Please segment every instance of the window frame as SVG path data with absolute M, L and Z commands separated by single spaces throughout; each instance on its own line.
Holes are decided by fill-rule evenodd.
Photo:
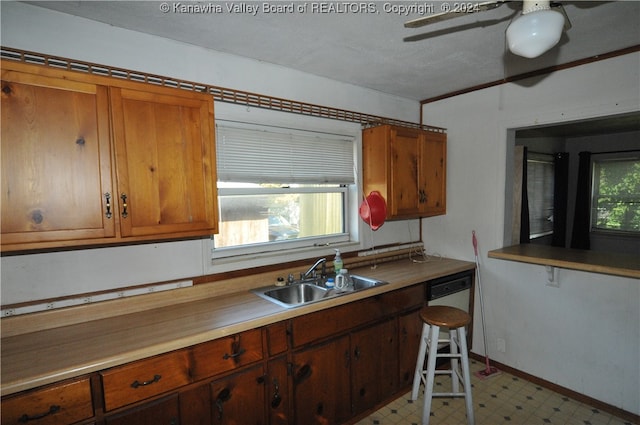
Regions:
M 640 231 L 601 228 L 596 226 L 597 220 L 597 202 L 599 194 L 599 181 L 597 181 L 598 174 L 596 168 L 602 163 L 622 161 L 640 161 L 640 151 L 628 151 L 624 152 L 594 153 L 591 159 L 591 188 L 590 211 L 590 233 L 594 234 L 615 236 L 636 238 L 640 238 Z
M 215 248 L 215 235 L 211 236 L 206 256 L 212 265 L 230 264 L 222 267 L 225 269 L 234 264 L 250 261 L 262 264 L 269 264 L 282 262 L 283 258 L 294 259 L 298 257 L 305 258 L 311 255 L 326 255 L 325 251 L 332 252 L 335 247 L 347 251 L 351 249 L 362 249 L 362 243 L 360 237 L 361 231 L 357 214 L 358 208 L 359 190 L 361 175 L 359 171 L 361 162 L 361 127 L 348 122 L 348 131 L 343 123 L 322 120 L 315 122 L 316 118 L 307 119 L 307 124 L 314 120 L 313 125 L 306 125 L 269 121 L 258 120 L 249 122 L 245 119 L 234 118 L 217 119 L 216 123 L 232 122 L 234 125 L 243 124 L 249 127 L 279 128 L 296 132 L 315 132 L 348 137 L 353 145 L 354 183 L 334 188 L 329 191 L 306 187 L 302 188 L 295 188 L 295 193 L 322 192 L 343 193 L 344 200 L 343 207 L 344 232 L 339 234 L 278 241 L 273 241 L 233 247 L 225 247 Z M 218 196 L 237 195 L 248 194 L 252 189 L 246 190 L 239 188 L 218 188 Z M 275 193 L 292 193 L 290 188 L 262 188 L 260 194 Z

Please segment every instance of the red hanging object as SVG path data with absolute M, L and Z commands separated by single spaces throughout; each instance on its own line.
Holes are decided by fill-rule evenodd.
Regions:
M 384 223 L 387 215 L 386 201 L 379 191 L 372 191 L 363 201 L 360 206 L 359 209 L 360 216 L 374 231 L 381 227 Z

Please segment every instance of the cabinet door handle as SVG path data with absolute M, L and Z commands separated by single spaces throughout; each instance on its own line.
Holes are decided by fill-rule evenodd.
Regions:
M 52 405 L 47 412 L 42 413 L 31 416 L 25 413 L 18 420 L 19 423 L 26 423 L 30 421 L 35 420 L 41 419 L 47 416 L 57 413 L 62 408 L 58 405 Z
M 360 347 L 356 346 L 355 350 L 354 351 L 354 356 L 355 360 L 359 360 L 361 352 Z
M 131 387 L 135 389 L 142 386 L 147 386 L 159 381 L 161 379 L 161 375 L 156 374 L 151 380 L 140 382 L 138 380 L 134 381 L 131 385 Z
M 123 205 L 123 210 L 121 215 L 124 219 L 125 218 L 128 216 L 128 212 L 127 207 L 128 209 L 127 200 L 127 195 L 123 193 L 122 195 L 121 193 L 121 197 Z
M 222 420 L 223 416 L 223 403 L 231 399 L 231 392 L 228 388 L 224 388 L 218 395 L 216 399 L 216 406 L 218 410 L 218 419 Z
M 112 218 L 111 205 L 111 194 L 109 193 L 105 193 L 104 196 L 105 196 L 106 204 L 106 211 L 105 215 L 107 219 L 111 219 Z
M 272 398 L 271 405 L 272 408 L 275 409 L 281 404 L 282 398 L 279 393 L 279 388 L 278 381 L 275 377 L 273 381 L 274 385 L 274 394 Z
M 296 375 L 294 379 L 296 383 L 300 383 L 308 378 L 312 375 L 312 371 L 311 367 L 307 364 L 303 365 L 296 374 Z

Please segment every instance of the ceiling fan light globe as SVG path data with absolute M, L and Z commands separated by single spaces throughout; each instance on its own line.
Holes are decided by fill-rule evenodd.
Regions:
M 558 43 L 562 33 L 564 25 L 564 16 L 559 12 L 552 10 L 542 10 L 524 14 L 514 20 L 507 29 L 506 36 L 509 49 L 514 54 L 528 58 L 534 58 L 539 56 L 549 50 Z

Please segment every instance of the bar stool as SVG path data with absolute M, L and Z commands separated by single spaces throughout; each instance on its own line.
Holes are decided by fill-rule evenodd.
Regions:
M 417 400 L 421 382 L 425 384 L 422 425 L 429 425 L 432 397 L 465 397 L 468 425 L 474 425 L 474 419 L 465 328 L 471 321 L 470 315 L 464 311 L 457 308 L 446 306 L 426 306 L 420 312 L 420 316 L 423 322 L 422 332 L 414 376 L 411 400 Z M 433 392 L 434 378 L 435 374 L 447 374 L 451 376 L 452 384 L 452 392 Z M 443 370 L 436 370 L 436 359 L 442 357 L 451 358 L 451 369 Z M 438 353 L 438 343 L 446 342 L 450 344 L 450 353 Z M 449 339 L 440 339 L 440 328 L 449 328 Z M 424 371 L 425 355 L 427 359 L 427 369 Z M 463 385 L 463 391 L 458 387 L 461 381 Z M 457 362 L 460 358 L 461 365 Z

